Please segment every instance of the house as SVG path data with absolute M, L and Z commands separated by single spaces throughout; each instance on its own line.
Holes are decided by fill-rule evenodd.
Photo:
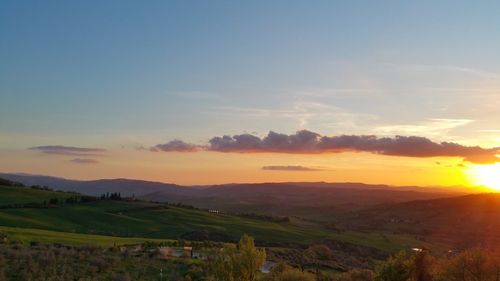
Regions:
M 201 256 L 201 254 L 193 249 L 193 247 L 189 246 L 186 246 L 182 247 L 158 247 L 160 258 L 166 259 L 174 257 L 196 258 Z

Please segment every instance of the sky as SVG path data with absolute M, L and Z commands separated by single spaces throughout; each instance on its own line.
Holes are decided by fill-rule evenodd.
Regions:
M 80 179 L 111 178 L 136 178 L 184 184 L 206 184 L 236 182 L 299 181 L 340 181 L 410 185 L 469 185 L 479 183 L 472 180 L 469 171 L 486 166 L 500 173 L 494 164 L 500 143 L 500 2 L 494 1 L 186 1 L 0 1 L 0 171 L 40 174 Z

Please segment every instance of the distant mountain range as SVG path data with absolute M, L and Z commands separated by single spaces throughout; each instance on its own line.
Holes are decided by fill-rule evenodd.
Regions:
M 85 181 L 79 180 L 73 180 L 55 177 L 39 175 L 22 174 L 0 173 L 0 178 L 3 178 L 22 183 L 26 185 L 44 185 L 56 190 L 77 192 L 82 194 L 99 196 L 100 195 L 107 192 L 121 192 L 122 196 L 140 196 L 155 192 L 164 191 L 173 193 L 180 192 L 182 193 L 186 191 L 182 186 L 157 182 L 123 179 L 105 179 Z
M 4 173 L 0 173 L 0 177 L 28 185 L 46 185 L 56 190 L 71 191 L 77 192 L 82 194 L 98 196 L 105 193 L 120 192 L 122 196 L 134 196 L 141 199 L 162 202 L 181 203 L 202 208 L 211 208 L 229 212 L 244 213 L 260 213 L 272 215 L 290 215 L 324 219 L 328 220 L 331 215 L 343 212 L 389 203 L 396 203 L 417 200 L 426 200 L 467 194 L 464 189 L 431 187 L 403 186 L 374 185 L 359 183 L 294 182 L 280 183 L 234 184 L 203 186 L 184 186 L 166 183 L 125 179 L 107 179 L 84 181 L 37 175 Z

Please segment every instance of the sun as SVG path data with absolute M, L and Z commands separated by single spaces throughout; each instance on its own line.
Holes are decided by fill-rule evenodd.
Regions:
M 487 165 L 473 165 L 468 167 L 467 174 L 469 175 L 470 179 L 474 184 L 483 186 L 487 187 L 496 191 L 500 191 L 500 163 L 495 164 Z

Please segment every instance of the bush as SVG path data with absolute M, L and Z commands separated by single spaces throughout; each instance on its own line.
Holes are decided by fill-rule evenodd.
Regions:
M 281 263 L 274 267 L 268 275 L 263 278 L 264 281 L 314 281 L 315 279 L 314 275 L 310 273 L 306 272 L 302 272 L 301 270 L 291 267 L 283 263 Z
M 485 281 L 496 281 L 500 280 L 500 253 L 495 253 L 479 249 L 471 249 L 465 251 L 458 255 L 441 262 L 439 269 L 436 274 L 437 275 L 436 280 L 443 281 L 474 281 L 478 280 Z
M 352 270 L 341 274 L 337 281 L 372 281 L 373 279 L 373 273 L 371 270 L 363 269 L 354 269 Z
M 405 252 L 401 252 L 396 255 L 390 258 L 386 261 L 377 266 L 374 281 L 407 281 L 410 277 L 411 269 L 411 265 L 408 257 Z

